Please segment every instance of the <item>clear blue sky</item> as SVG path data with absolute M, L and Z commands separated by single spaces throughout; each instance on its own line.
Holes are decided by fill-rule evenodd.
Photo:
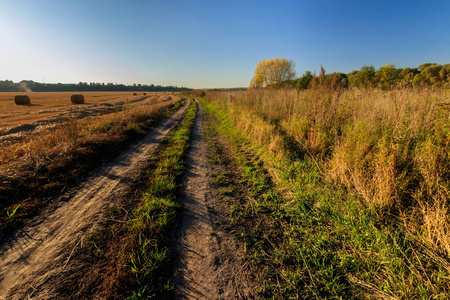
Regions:
M 258 60 L 284 56 L 295 61 L 298 76 L 309 70 L 319 70 L 322 64 L 328 73 L 336 71 L 347 72 L 372 64 L 376 67 L 393 62 L 398 67 L 416 67 L 425 62 L 450 63 L 450 0 L 373 1 L 355 0 L 280 0 L 276 1 L 230 0 L 192 0 L 188 1 L 174 0 L 122 1 L 80 0 L 76 1 L 54 0 L 0 0 L 0 80 L 8 79 L 17 82 L 24 79 L 50 83 L 107 82 L 130 84 L 135 83 L 185 86 L 195 88 L 248 86 Z

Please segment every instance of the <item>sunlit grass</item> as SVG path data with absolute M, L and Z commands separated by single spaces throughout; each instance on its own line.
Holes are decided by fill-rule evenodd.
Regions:
M 71 120 L 51 130 L 44 130 L 28 136 L 22 140 L 13 142 L 5 142 L 0 153 L 0 179 L 3 183 L 1 189 L 2 193 L 1 204 L 0 225 L 1 233 L 9 233 L 24 220 L 31 217 L 41 209 L 55 193 L 60 193 L 70 186 L 74 184 L 100 164 L 115 155 L 129 143 L 145 135 L 150 128 L 180 106 L 181 102 L 165 102 L 159 104 L 133 109 L 125 110 L 112 114 L 80 120 Z M 8 212 L 25 201 L 27 203 L 20 206 L 13 219 L 8 217 Z M 34 201 L 27 201 L 32 197 Z
M 263 205 L 273 205 L 272 218 L 286 237 L 279 241 L 274 241 L 272 249 L 257 252 L 268 259 L 267 281 L 262 292 L 265 296 L 312 298 L 322 297 L 399 298 L 403 299 L 431 297 L 443 298 L 450 288 L 446 279 L 449 275 L 448 261 L 449 227 L 447 210 L 449 195 L 450 162 L 449 150 L 449 129 L 448 91 L 398 90 L 390 91 L 368 90 L 330 91 L 323 88 L 301 92 L 285 90 L 255 90 L 247 92 L 219 92 L 207 94 L 207 105 L 212 113 L 216 115 L 220 132 L 236 145 L 236 152 L 252 153 L 261 158 L 275 185 L 269 201 L 266 195 L 267 185 L 255 190 L 255 198 Z M 261 171 L 259 165 L 251 161 L 252 167 L 243 162 L 242 176 L 255 183 Z M 273 280 L 283 280 L 282 289 Z

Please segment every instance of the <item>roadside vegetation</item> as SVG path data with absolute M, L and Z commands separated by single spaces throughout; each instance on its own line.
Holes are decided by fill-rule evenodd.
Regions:
M 177 196 L 180 189 L 181 179 L 185 171 L 186 154 L 189 147 L 192 129 L 194 125 L 197 109 L 197 103 L 192 101 L 183 120 L 161 145 L 153 156 L 148 158 L 148 165 L 142 170 L 141 174 L 132 185 L 128 194 L 123 196 L 121 203 L 110 210 L 101 225 L 102 229 L 89 235 L 85 241 L 85 245 L 73 259 L 71 265 L 70 276 L 65 276 L 64 280 L 56 279 L 59 295 L 65 298 L 76 299 L 88 297 L 96 297 L 104 299 L 145 299 L 155 297 L 159 299 L 171 296 L 172 288 L 170 281 L 172 257 L 169 248 L 171 230 L 176 225 L 181 205 L 177 200 Z
M 370 86 L 348 89 L 313 76 L 307 90 L 283 89 L 253 89 L 246 91 L 222 92 L 207 92 L 204 103 L 207 112 L 214 117 L 217 130 L 232 146 L 243 182 L 254 187 L 255 193 L 245 204 L 230 207 L 234 216 L 250 224 L 252 219 L 264 216 L 263 227 L 248 226 L 251 230 L 241 236 L 247 241 L 246 253 L 253 264 L 263 266 L 260 295 L 267 298 L 328 298 L 445 299 L 450 291 L 449 277 L 450 273 L 450 237 L 448 211 L 450 184 L 450 106 L 448 90 L 431 88 L 374 89 Z
M 85 177 L 96 168 L 116 155 L 130 143 L 140 138 L 155 124 L 172 113 L 183 103 L 171 101 L 130 110 L 126 104 L 117 108 L 116 113 L 77 120 L 72 120 L 53 129 L 40 131 L 30 135 L 18 141 L 4 142 L 0 154 L 0 182 L 2 182 L 0 189 L 0 237 L 10 234 L 26 220 L 33 216 L 44 207 L 48 205 L 65 191 Z

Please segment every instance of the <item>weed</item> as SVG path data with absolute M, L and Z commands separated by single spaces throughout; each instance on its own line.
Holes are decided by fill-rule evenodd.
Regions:
M 215 155 L 211 155 L 209 158 L 209 162 L 213 164 L 220 165 L 226 164 L 225 163 L 225 161 L 219 156 Z
M 229 183 L 229 181 L 227 177 L 223 175 L 216 175 L 218 176 L 214 176 L 212 181 L 211 182 L 212 184 L 220 187 L 227 186 Z
M 224 188 L 219 190 L 219 192 L 221 195 L 228 196 L 233 196 L 235 191 L 232 187 L 228 187 L 230 188 Z
M 21 205 L 20 204 L 18 205 L 11 211 L 7 211 L 7 214 L 8 218 L 13 218 L 15 215 L 18 209 Z

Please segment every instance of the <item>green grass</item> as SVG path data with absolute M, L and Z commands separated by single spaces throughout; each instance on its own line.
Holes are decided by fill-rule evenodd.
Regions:
M 254 224 L 255 220 L 261 220 L 261 226 L 246 225 L 247 230 L 239 236 L 246 244 L 246 253 L 255 265 L 261 266 L 263 275 L 259 292 L 262 297 L 270 299 L 424 299 L 445 299 L 450 290 L 448 263 L 430 252 L 396 222 L 387 223 L 379 218 L 378 212 L 362 205 L 358 196 L 342 186 L 325 179 L 316 159 L 309 155 L 297 155 L 302 145 L 291 145 L 294 141 L 285 135 L 285 156 L 279 156 L 258 145 L 249 134 L 239 129 L 234 122 L 235 116 L 209 102 L 202 101 L 206 113 L 214 124 L 208 127 L 218 133 L 231 145 L 234 163 L 238 165 L 241 186 L 245 186 L 251 200 L 243 205 L 231 205 L 230 211 L 235 222 L 243 224 Z M 283 133 L 276 128 L 276 124 L 271 124 L 273 132 L 283 137 Z M 253 119 L 259 123 L 255 114 Z
M 149 187 L 143 195 L 141 204 L 134 210 L 132 219 L 128 221 L 127 227 L 136 242 L 133 249 L 129 252 L 130 261 L 129 265 L 139 285 L 136 294 L 129 299 L 138 299 L 152 296 L 163 297 L 170 293 L 171 286 L 168 281 L 167 270 L 163 270 L 162 266 L 167 266 L 170 256 L 167 244 L 169 231 L 176 224 L 176 217 L 181 206 L 176 200 L 177 192 L 180 187 L 179 181 L 185 170 L 185 156 L 190 144 L 190 138 L 195 119 L 197 107 L 194 101 L 189 107 L 185 118 L 180 126 L 171 133 L 167 140 L 164 151 L 160 153 L 155 170 L 151 177 Z

